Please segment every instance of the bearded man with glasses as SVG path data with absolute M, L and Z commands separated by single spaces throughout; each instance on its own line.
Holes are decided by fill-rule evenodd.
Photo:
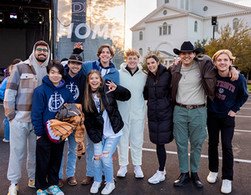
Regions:
M 47 76 L 46 67 L 49 61 L 50 51 L 49 46 L 46 42 L 41 40 L 35 43 L 31 54 L 28 59 L 20 63 L 15 66 L 9 79 L 7 85 L 4 102 L 5 114 L 10 122 L 10 153 L 7 177 L 11 183 L 9 190 L 8 195 L 16 195 L 18 190 L 18 182 L 21 177 L 21 169 L 24 156 L 27 151 L 27 170 L 29 179 L 28 186 L 35 189 L 35 163 L 36 137 L 31 121 L 31 109 L 34 89 L 38 86 L 42 84 L 42 79 L 46 74 Z

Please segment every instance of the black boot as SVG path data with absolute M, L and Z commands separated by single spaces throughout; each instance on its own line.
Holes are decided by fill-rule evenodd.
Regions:
M 191 172 L 191 179 L 197 188 L 203 188 L 203 185 L 198 176 L 197 172 Z
M 178 176 L 177 180 L 175 180 L 173 185 L 176 187 L 180 187 L 185 185 L 183 184 L 187 184 L 185 183 L 189 182 L 189 173 L 188 172 L 186 173 L 181 173 L 179 177 Z

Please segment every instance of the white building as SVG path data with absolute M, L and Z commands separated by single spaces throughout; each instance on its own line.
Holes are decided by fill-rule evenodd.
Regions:
M 168 65 L 176 58 L 172 48 L 176 48 L 180 49 L 181 44 L 185 41 L 190 41 L 194 44 L 196 41 L 205 39 L 210 40 L 213 36 L 213 32 L 212 17 L 217 17 L 217 21 L 216 30 L 228 24 L 233 28 L 235 28 L 241 20 L 246 25 L 251 26 L 251 7 L 243 6 L 223 1 L 224 0 L 157 0 L 157 8 L 131 28 L 132 32 L 132 48 L 138 51 L 143 57 L 147 54 L 149 50 L 154 51 L 160 51 L 161 55 L 165 58 L 165 64 Z M 219 35 L 216 31 L 215 38 Z

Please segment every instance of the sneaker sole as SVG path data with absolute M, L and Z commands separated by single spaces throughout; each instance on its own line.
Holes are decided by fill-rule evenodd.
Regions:
M 58 195 L 64 195 L 64 193 L 63 192 L 59 192 L 59 193 L 56 194 Z M 47 194 L 54 194 L 50 192 L 46 190 Z
M 115 186 L 109 193 L 107 192 L 102 192 L 101 190 L 101 194 L 107 195 L 108 194 L 112 193 L 115 188 Z
M 28 183 L 28 187 L 35 189 L 36 187 L 33 185 L 29 185 Z
M 90 191 L 91 194 L 95 194 L 99 192 L 97 191 L 93 191 L 95 192 Z
M 160 180 L 157 182 L 153 182 L 147 181 L 151 184 L 157 184 L 164 181 L 165 179 L 165 178 L 161 180 Z
M 135 177 L 137 179 L 143 179 L 144 177 L 144 175 L 139 175 L 137 176 L 134 171 Z
M 126 173 L 125 175 L 117 175 L 117 177 L 121 178 L 125 178 L 126 177 Z
M 143 179 L 145 177 L 143 176 L 136 176 L 135 174 L 135 178 L 138 179 Z
M 217 182 L 218 178 L 216 178 L 216 180 L 212 182 L 207 179 L 207 182 L 211 184 L 213 184 Z

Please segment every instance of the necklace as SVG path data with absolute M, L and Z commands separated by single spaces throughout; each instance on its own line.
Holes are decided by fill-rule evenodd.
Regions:
M 185 72 L 183 68 L 182 76 L 184 81 L 186 81 L 186 77 L 192 68 L 193 64 L 192 64 L 189 69 Z

